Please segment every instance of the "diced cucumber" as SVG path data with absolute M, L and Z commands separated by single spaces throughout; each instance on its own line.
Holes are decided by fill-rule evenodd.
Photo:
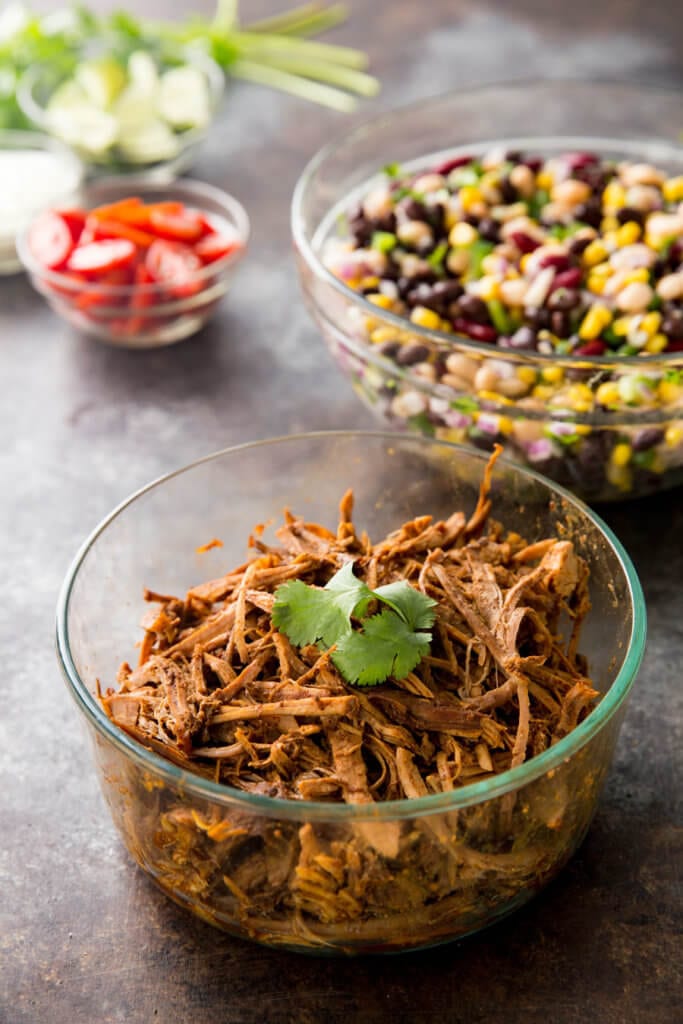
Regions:
M 119 136 L 123 138 L 129 130 L 134 130 L 144 124 L 157 118 L 157 106 L 155 97 L 147 92 L 140 89 L 137 83 L 131 83 L 123 91 L 113 105 L 112 112 L 119 122 Z
M 134 126 L 118 138 L 118 148 L 125 159 L 131 162 L 140 164 L 151 163 L 173 158 L 179 152 L 180 144 L 176 136 L 166 123 L 158 118 L 146 121 L 138 126 Z
M 168 124 L 177 129 L 200 127 L 208 123 L 210 116 L 210 100 L 207 82 L 203 73 L 197 67 L 181 66 L 167 71 L 161 74 L 158 111 Z
M 110 149 L 117 139 L 119 131 L 118 121 L 110 114 L 90 104 L 84 103 L 67 107 L 59 107 L 48 112 L 48 123 L 51 131 L 66 143 L 95 158 L 100 158 Z
M 123 67 L 114 59 L 109 56 L 82 62 L 75 70 L 75 79 L 84 91 L 91 102 L 100 109 L 107 110 L 125 87 L 127 83 L 127 76 Z
M 159 88 L 159 76 L 154 59 L 146 51 L 135 51 L 130 55 L 127 65 L 129 84 L 134 87 L 138 95 L 145 95 L 152 99 L 156 102 Z

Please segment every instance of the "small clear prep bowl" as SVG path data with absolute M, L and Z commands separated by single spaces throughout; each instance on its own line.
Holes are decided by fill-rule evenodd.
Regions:
M 606 158 L 646 160 L 683 174 L 683 147 L 679 141 L 683 93 L 626 84 L 550 80 L 492 85 L 438 97 L 377 117 L 321 150 L 308 165 L 297 184 L 292 203 L 292 228 L 303 295 L 334 359 L 365 404 L 395 427 L 488 449 L 498 441 L 512 457 L 556 480 L 590 502 L 625 499 L 675 485 L 683 481 L 683 352 L 643 357 L 560 357 L 532 352 L 517 352 L 420 327 L 374 305 L 333 275 L 322 262 L 323 243 L 336 232 L 337 217 L 361 196 L 389 161 L 415 171 L 461 153 L 476 155 L 498 146 L 548 156 L 572 150 L 591 150 Z M 595 395 L 605 381 L 614 381 L 618 397 L 605 408 Z M 397 342 L 396 357 L 383 356 L 373 338 Z M 416 365 L 406 366 L 408 346 L 424 350 Z M 497 381 L 502 381 L 506 394 L 496 394 Z
M 22 265 L 16 250 L 16 237 L 30 222 L 48 200 L 56 204 L 70 204 L 80 189 L 84 172 L 83 165 L 69 148 L 50 136 L 39 133 L 20 130 L 0 130 L 0 152 L 25 152 L 48 155 L 61 162 L 63 174 L 60 182 L 55 183 L 54 177 L 47 176 L 48 180 L 43 183 L 43 190 L 38 192 L 23 183 L 22 203 L 17 209 L 10 206 L 15 200 L 13 195 L 11 199 L 6 190 L 0 197 L 0 276 L 17 273 L 22 270 Z M 11 231 L 7 219 L 8 212 L 11 219 Z
M 238 936 L 302 951 L 349 953 L 400 951 L 448 941 L 484 927 L 524 903 L 556 874 L 586 835 L 608 769 L 630 689 L 642 656 L 646 629 L 643 595 L 631 561 L 609 529 L 581 502 L 543 478 L 500 459 L 494 471 L 494 518 L 532 540 L 560 530 L 590 562 L 592 607 L 580 644 L 602 697 L 596 709 L 572 733 L 526 764 L 495 777 L 449 793 L 367 806 L 290 801 L 238 791 L 189 774 L 130 739 L 109 720 L 97 698 L 97 688 L 114 686 L 119 663 L 133 656 L 145 585 L 160 593 L 182 593 L 199 581 L 217 577 L 245 558 L 247 536 L 256 523 L 281 518 L 283 507 L 334 528 L 340 496 L 349 485 L 355 492 L 354 522 L 376 539 L 418 513 L 445 516 L 457 508 L 473 510 L 486 456 L 471 449 L 406 434 L 335 432 L 286 437 L 224 450 L 149 485 L 118 507 L 85 542 L 68 573 L 58 605 L 57 648 L 67 683 L 89 732 L 100 784 L 116 826 L 133 858 L 169 896 L 204 919 Z M 321 873 L 323 889 L 319 903 L 294 882 L 302 829 L 312 829 L 324 855 L 368 829 L 373 823 L 373 841 L 355 878 Z M 402 876 L 400 892 L 377 881 L 386 871 L 397 876 L 402 865 L 376 851 L 381 835 L 398 829 L 415 835 L 416 861 Z M 434 895 L 426 904 L 411 893 L 412 870 L 430 872 Z M 198 555 L 197 544 L 218 536 L 225 546 Z M 347 899 L 325 901 L 325 888 L 346 891 Z
M 167 296 L 168 288 L 160 284 L 115 286 L 74 280 L 62 272 L 46 270 L 33 256 L 28 240 L 30 228 L 17 240 L 18 253 L 34 287 L 44 296 L 53 310 L 79 330 L 120 347 L 135 348 L 159 347 L 180 341 L 197 332 L 209 319 L 229 287 L 233 273 L 245 252 L 249 235 L 249 219 L 242 205 L 232 196 L 215 187 L 189 179 L 181 179 L 169 185 L 156 185 L 143 178 L 126 177 L 99 181 L 88 186 L 80 198 L 81 205 L 87 209 L 135 195 L 147 203 L 176 200 L 207 213 L 240 237 L 241 246 L 228 255 L 201 268 L 188 284 L 191 294 L 173 300 Z M 130 302 L 133 296 L 144 296 L 131 311 Z
M 169 183 L 189 169 L 195 161 L 199 147 L 207 135 L 219 110 L 224 91 L 225 77 L 219 65 L 206 54 L 194 51 L 186 56 L 185 62 L 200 70 L 204 76 L 208 88 L 211 118 L 207 125 L 175 132 L 179 146 L 178 153 L 173 157 L 148 163 L 117 161 L 110 157 L 105 157 L 100 161 L 96 161 L 86 148 L 73 147 L 85 164 L 90 174 L 97 176 L 118 174 L 135 176 L 157 184 Z M 17 87 L 17 101 L 25 116 L 47 134 L 54 135 L 46 106 L 52 93 L 71 75 L 46 63 L 33 65 L 20 77 Z M 171 65 L 160 59 L 155 59 L 159 71 Z

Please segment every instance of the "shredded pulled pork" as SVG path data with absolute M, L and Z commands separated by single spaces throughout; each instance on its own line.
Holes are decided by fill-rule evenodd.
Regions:
M 139 667 L 121 666 L 118 693 L 108 689 L 102 700 L 111 719 L 136 740 L 189 770 L 242 790 L 301 800 L 373 803 L 448 791 L 519 765 L 570 732 L 593 706 L 597 693 L 586 676 L 584 659 L 576 653 L 580 624 L 589 608 L 587 566 L 567 540 L 551 538 L 530 544 L 490 520 L 490 465 L 470 521 L 459 511 L 436 523 L 428 514 L 411 520 L 375 544 L 353 527 L 351 493 L 344 494 L 336 533 L 287 513 L 273 545 L 264 542 L 260 529 L 250 539 L 253 558 L 222 577 L 192 588 L 183 599 L 145 591 L 152 608 L 145 620 Z M 272 625 L 273 592 L 291 578 L 322 587 L 349 558 L 355 560 L 355 573 L 372 588 L 402 579 L 438 602 L 430 653 L 408 677 L 370 688 L 349 687 L 328 655 L 314 646 L 297 649 Z M 566 641 L 558 632 L 562 617 L 573 626 Z

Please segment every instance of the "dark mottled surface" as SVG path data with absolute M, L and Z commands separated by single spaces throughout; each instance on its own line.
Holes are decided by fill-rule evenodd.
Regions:
M 80 540 L 115 503 L 146 480 L 213 449 L 240 441 L 306 429 L 373 423 L 331 365 L 299 302 L 288 237 L 288 200 L 299 170 L 318 145 L 348 125 L 336 115 L 254 88 L 238 88 L 194 175 L 231 189 L 246 202 L 253 219 L 253 245 L 236 290 L 213 325 L 193 341 L 156 353 L 126 354 L 79 337 L 53 318 L 22 277 L 0 282 L 0 520 L 5 538 L 0 633 L 4 669 L 0 715 L 0 1020 L 5 1024 L 136 1024 L 155 1020 L 220 1024 L 412 1021 L 484 1022 L 666 1024 L 680 1018 L 681 719 L 683 520 L 681 491 L 607 510 L 607 517 L 631 552 L 643 579 L 651 617 L 648 650 L 622 733 L 615 764 L 589 837 L 563 875 L 531 905 L 488 932 L 456 945 L 400 958 L 340 961 L 301 958 L 235 941 L 190 918 L 162 897 L 130 863 L 117 840 L 95 783 L 83 734 L 60 680 L 52 646 L 53 610 L 61 578 Z M 674 2 L 579 2 L 563 5 L 521 0 L 503 4 L 441 0 L 356 3 L 351 23 L 336 33 L 338 40 L 367 46 L 386 86 L 374 109 L 466 83 L 526 72 L 593 73 L 683 85 L 680 7 Z M 138 5 L 155 14 L 173 6 L 159 1 Z M 251 3 L 250 14 L 286 5 Z

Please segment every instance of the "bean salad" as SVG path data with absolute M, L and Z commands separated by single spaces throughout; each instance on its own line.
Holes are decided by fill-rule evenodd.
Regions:
M 634 489 L 634 475 L 654 477 L 671 467 L 671 448 L 683 455 L 683 433 L 678 420 L 656 427 L 630 428 L 592 437 L 591 427 L 565 422 L 568 415 L 659 408 L 683 399 L 681 372 L 652 372 L 653 357 L 683 352 L 683 177 L 645 162 L 607 160 L 592 152 L 567 152 L 547 158 L 497 149 L 478 156 L 460 155 L 412 173 L 392 164 L 345 213 L 335 238 L 328 238 L 322 259 L 329 270 L 377 309 L 377 317 L 356 318 L 355 332 L 378 354 L 427 384 L 442 384 L 461 395 L 455 404 L 429 397 L 420 388 L 382 396 L 389 401 L 389 415 L 442 437 L 471 441 L 485 448 L 503 440 L 528 462 L 587 495 L 600 496 L 605 487 L 624 494 Z M 596 357 L 618 361 L 631 356 L 624 373 L 581 371 L 581 362 Z M 469 352 L 458 343 L 464 339 L 491 347 L 490 358 Z M 532 419 L 506 417 L 504 406 L 526 409 Z M 537 419 L 543 408 L 560 417 L 544 424 Z M 402 331 L 383 312 L 406 321 Z M 577 370 L 566 369 L 575 357 Z M 411 325 L 431 334 L 411 332 Z

